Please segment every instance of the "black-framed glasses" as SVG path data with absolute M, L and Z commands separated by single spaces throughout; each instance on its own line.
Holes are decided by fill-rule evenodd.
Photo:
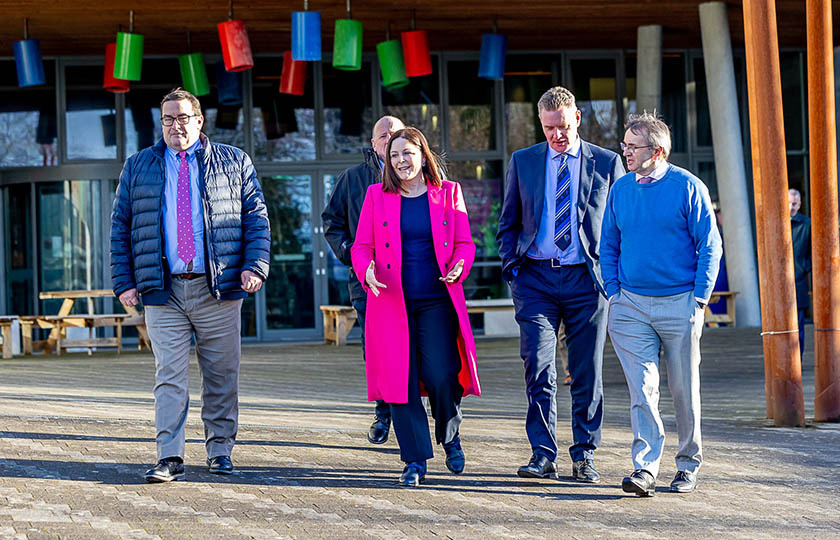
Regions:
M 176 117 L 165 115 L 161 117 L 161 121 L 162 125 L 168 127 L 173 125 L 176 120 L 180 125 L 184 125 L 188 124 L 191 118 L 201 116 L 199 115 L 193 115 L 181 114 Z
M 631 144 L 626 144 L 623 142 L 620 143 L 620 148 L 622 152 L 629 150 L 633 153 L 640 149 L 647 148 L 652 148 L 652 145 L 638 146 Z

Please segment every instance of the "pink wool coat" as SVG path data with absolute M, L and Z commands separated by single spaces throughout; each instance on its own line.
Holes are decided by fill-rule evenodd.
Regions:
M 369 186 L 361 212 L 355 240 L 351 250 L 353 268 L 368 293 L 365 326 L 365 345 L 368 400 L 381 399 L 390 403 L 406 403 L 408 391 L 408 356 L 409 343 L 408 322 L 401 277 L 402 254 L 400 224 L 401 195 L 384 192 L 382 183 Z M 477 373 L 475 344 L 467 312 L 462 282 L 468 275 L 475 258 L 475 249 L 460 184 L 445 180 L 441 187 L 429 185 L 428 189 L 432 234 L 436 256 L 441 278 L 460 260 L 464 260 L 463 272 L 456 283 L 446 285 L 460 325 L 458 345 L 462 365 L 458 380 L 464 389 L 464 395 L 481 395 Z M 371 260 L 375 260 L 375 273 L 377 280 L 387 286 L 376 297 L 367 287 L 364 276 Z

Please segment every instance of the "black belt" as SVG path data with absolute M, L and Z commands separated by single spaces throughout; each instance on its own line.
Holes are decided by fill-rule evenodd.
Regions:
M 535 259 L 527 257 L 524 259 L 527 263 L 546 268 L 552 268 L 556 269 L 561 268 L 570 268 L 578 266 L 585 266 L 587 263 L 579 263 L 568 265 L 561 265 L 557 259 Z
M 199 278 L 204 277 L 205 274 L 199 273 L 183 273 L 179 274 L 172 274 L 172 277 L 176 279 L 190 280 L 194 280 Z

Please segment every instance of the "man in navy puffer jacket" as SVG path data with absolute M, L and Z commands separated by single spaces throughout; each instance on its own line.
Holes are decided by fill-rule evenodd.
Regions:
M 242 298 L 259 290 L 268 275 L 270 240 L 268 216 L 263 196 L 251 159 L 242 150 L 222 144 L 213 144 L 200 132 L 204 122 L 198 98 L 180 88 L 166 95 L 161 104 L 162 141 L 131 156 L 123 167 L 114 203 L 111 233 L 111 266 L 114 291 L 124 305 L 135 306 L 143 299 L 146 323 L 156 362 L 155 407 L 157 464 L 145 473 L 147 482 L 165 482 L 184 479 L 185 424 L 188 410 L 188 373 L 190 344 L 193 333 L 202 380 L 202 414 L 209 471 L 216 474 L 232 474 L 233 466 L 230 457 L 238 426 L 238 387 Z

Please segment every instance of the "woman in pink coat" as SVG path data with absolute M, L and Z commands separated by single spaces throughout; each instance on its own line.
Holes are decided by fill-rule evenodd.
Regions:
M 455 475 L 463 472 L 465 461 L 458 434 L 461 421 L 460 401 L 463 395 L 480 395 L 474 341 L 468 317 L 462 284 L 474 262 L 475 250 L 460 184 L 442 179 L 437 159 L 420 130 L 409 127 L 394 133 L 388 145 L 382 183 L 369 186 L 361 213 L 355 241 L 351 249 L 353 267 L 368 292 L 365 328 L 365 344 L 368 396 L 370 400 L 381 399 L 391 404 L 392 419 L 404 466 L 399 485 L 413 487 L 424 481 L 427 460 L 434 456 L 426 413 L 420 394 L 428 395 L 435 424 L 435 437 L 446 453 L 446 465 Z

